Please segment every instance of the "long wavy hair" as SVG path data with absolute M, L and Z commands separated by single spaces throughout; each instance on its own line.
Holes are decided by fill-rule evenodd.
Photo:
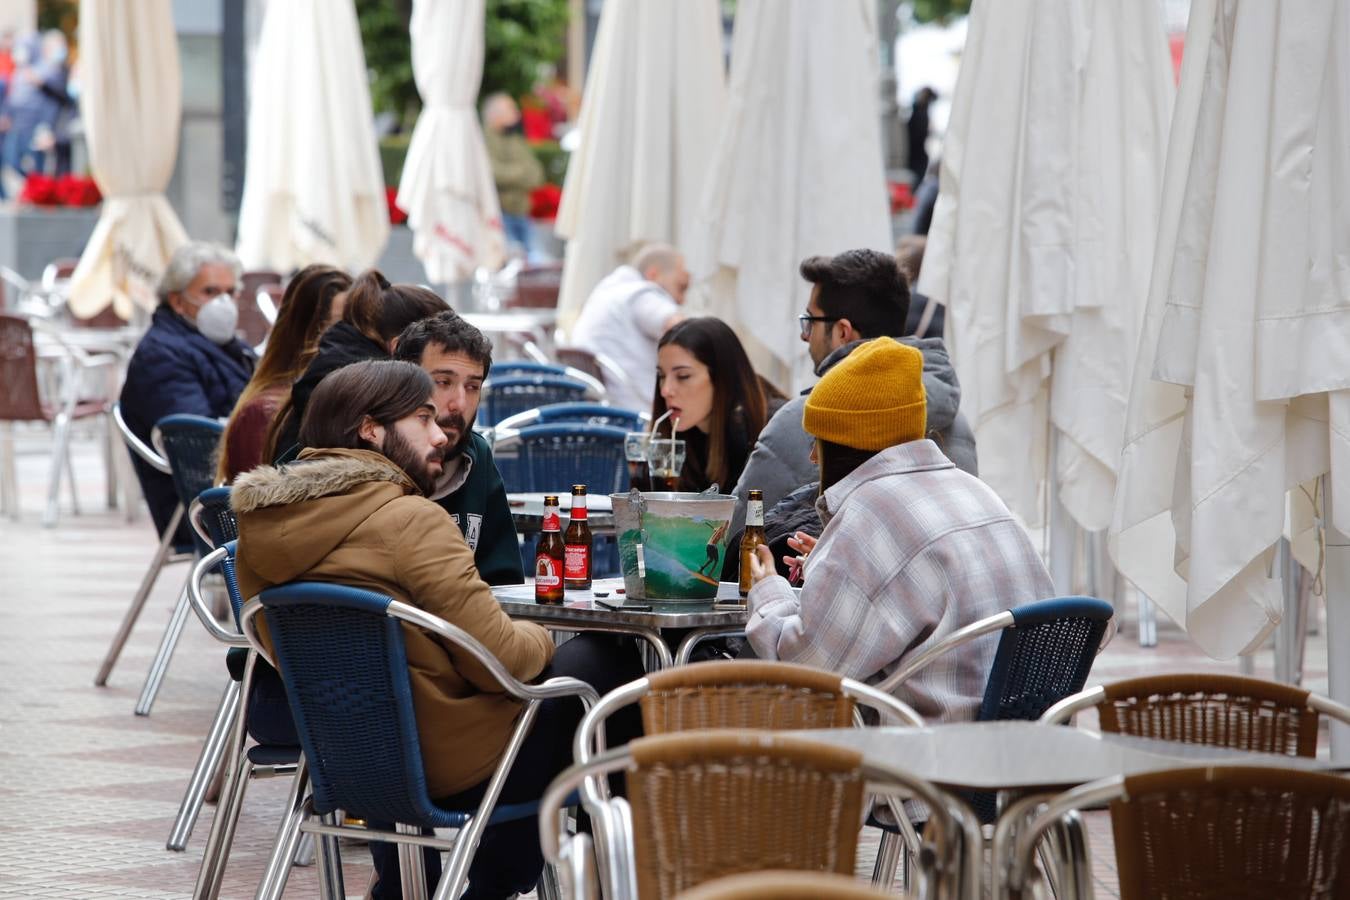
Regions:
M 286 404 L 291 386 L 303 373 L 317 351 L 320 336 L 329 322 L 336 297 L 351 287 L 352 278 L 340 269 L 324 265 L 310 265 L 300 270 L 289 282 L 282 297 L 280 309 L 263 354 L 252 376 L 237 400 L 224 433 L 229 435 L 240 412 L 261 393 L 281 387 L 286 389 L 278 408 Z M 225 482 L 232 470 L 227 441 L 222 437 L 216 477 L 218 481 Z
M 683 320 L 668 330 L 659 341 L 658 348 L 671 344 L 681 347 L 708 368 L 713 390 L 713 406 L 708 434 L 707 459 L 698 459 L 692 454 L 686 459 L 681 475 L 681 487 L 690 490 L 702 488 L 714 482 L 729 490 L 731 483 L 731 447 L 733 442 L 744 441 L 751 447 L 764 426 L 767 415 L 767 402 L 761 382 L 736 334 L 721 320 L 714 317 L 696 317 Z M 653 401 L 652 413 L 653 421 L 666 413 L 667 407 L 658 383 Z

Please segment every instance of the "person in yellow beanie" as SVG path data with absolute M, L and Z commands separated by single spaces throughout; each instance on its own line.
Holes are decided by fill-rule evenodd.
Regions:
M 802 426 L 815 438 L 813 457 L 820 469 L 820 494 L 816 507 L 825 526 L 817 541 L 801 534 L 792 545 L 806 555 L 800 596 L 775 571 L 770 551 L 762 545 L 751 562 L 750 618 L 745 631 L 754 656 L 808 664 L 864 681 L 886 675 L 904 660 L 976 620 L 1020 604 L 1055 596 L 1050 576 L 1026 533 L 993 491 L 972 475 L 958 469 L 926 435 L 926 408 L 920 351 L 889 338 L 878 338 L 860 345 L 821 379 L 806 400 Z M 997 642 L 978 640 L 946 654 L 897 689 L 897 694 L 927 718 L 943 721 L 973 720 L 978 712 Z

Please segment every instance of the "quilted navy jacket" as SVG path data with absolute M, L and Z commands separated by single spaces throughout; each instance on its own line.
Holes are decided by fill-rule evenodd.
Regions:
M 170 414 L 183 413 L 212 418 L 228 417 L 254 369 L 257 357 L 243 342 L 236 339 L 221 347 L 213 343 L 166 305 L 157 307 L 148 330 L 130 360 L 120 400 L 123 415 L 132 432 L 148 443 L 155 422 Z M 156 528 L 162 534 L 167 526 L 178 500 L 170 477 L 154 470 L 133 455 L 132 459 Z M 191 543 L 185 519 L 176 544 Z

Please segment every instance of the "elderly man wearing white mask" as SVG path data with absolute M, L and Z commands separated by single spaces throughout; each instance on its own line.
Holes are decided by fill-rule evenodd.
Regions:
M 159 283 L 159 302 L 150 327 L 131 358 L 120 400 L 124 418 L 132 431 L 147 443 L 155 423 L 169 414 L 184 413 L 213 418 L 227 418 L 254 369 L 257 356 L 235 335 L 238 313 L 236 303 L 242 272 L 238 259 L 227 248 L 204 242 L 192 242 L 177 249 Z M 177 501 L 171 479 L 133 456 L 136 472 L 156 526 L 161 534 L 167 528 Z M 176 544 L 191 543 L 183 521 Z

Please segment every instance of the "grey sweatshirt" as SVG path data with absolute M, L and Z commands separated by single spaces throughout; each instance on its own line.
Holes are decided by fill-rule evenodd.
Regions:
M 765 510 L 769 509 L 782 498 L 801 486 L 819 480 L 819 471 L 809 458 L 813 439 L 802 426 L 807 391 L 786 403 L 765 425 L 733 493 L 742 500 L 751 488 L 764 491 Z M 923 352 L 923 382 L 926 394 L 928 435 L 958 468 L 977 476 L 977 459 L 974 435 L 968 423 L 959 412 L 960 386 L 942 338 L 904 338 L 896 339 Z M 838 347 L 816 367 L 816 374 L 821 377 L 863 341 L 858 341 Z M 743 503 L 735 524 L 743 524 Z

